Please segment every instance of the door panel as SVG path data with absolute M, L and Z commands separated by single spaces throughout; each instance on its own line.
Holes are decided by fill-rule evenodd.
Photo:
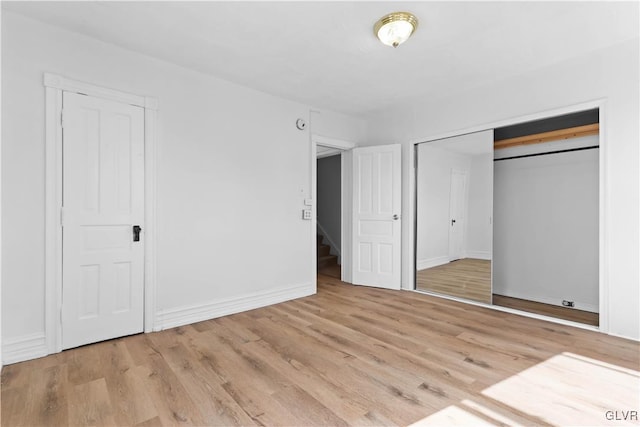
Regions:
M 380 146 L 353 149 L 353 239 L 354 269 L 352 275 L 354 284 L 399 289 L 401 281 L 400 249 L 401 243 L 401 223 L 400 219 L 401 199 L 401 145 Z
M 466 203 L 467 193 L 466 189 L 467 185 L 467 175 L 465 171 L 455 170 L 451 170 L 450 199 L 450 212 L 449 245 L 449 261 L 457 260 L 464 257 L 464 232 L 466 224 Z
M 144 241 L 133 242 L 132 225 L 144 226 L 144 112 L 142 108 L 83 95 L 64 92 L 63 100 L 63 286 L 62 331 L 63 349 L 143 331 L 143 293 Z

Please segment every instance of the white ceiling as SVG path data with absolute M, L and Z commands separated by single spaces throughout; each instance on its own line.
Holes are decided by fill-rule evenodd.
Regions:
M 588 2 L 202 2 L 3 2 L 3 8 L 129 49 L 315 107 L 364 116 L 371 112 L 391 108 L 406 100 L 443 96 L 551 64 L 638 36 L 638 3 Z M 382 45 L 373 35 L 372 26 L 383 14 L 398 10 L 407 10 L 417 15 L 421 26 L 408 42 L 396 49 Z

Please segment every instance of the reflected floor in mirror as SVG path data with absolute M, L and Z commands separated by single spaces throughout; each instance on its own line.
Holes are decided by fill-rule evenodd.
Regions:
M 481 302 L 528 312 L 562 319 L 594 326 L 599 326 L 599 314 L 584 311 L 498 295 L 493 295 L 493 302 L 491 291 L 491 261 L 478 259 L 466 258 L 431 268 L 417 271 L 416 280 L 418 290 Z
M 491 261 L 471 258 L 465 258 L 427 269 L 417 271 L 416 278 L 416 288 L 423 291 L 432 292 L 491 304 L 492 300 L 491 289 Z
M 572 308 L 568 308 L 526 300 L 493 294 L 493 304 L 499 306 L 515 309 L 528 312 L 557 318 L 599 327 L 599 314 L 591 312 L 579 310 Z

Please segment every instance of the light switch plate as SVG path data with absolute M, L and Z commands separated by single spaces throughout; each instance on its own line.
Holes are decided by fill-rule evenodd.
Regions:
M 310 210 L 306 210 L 306 209 L 302 211 L 302 219 L 306 220 L 310 220 L 312 217 L 312 211 Z

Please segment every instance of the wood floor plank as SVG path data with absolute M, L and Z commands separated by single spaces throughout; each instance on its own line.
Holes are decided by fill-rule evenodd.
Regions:
M 105 343 L 100 352 L 100 365 L 104 371 L 104 375 L 115 421 L 119 425 L 135 425 L 153 418 L 157 416 L 157 411 L 143 384 L 135 374 L 133 369 L 135 366 L 123 340 L 113 340 Z
M 1 426 L 82 425 L 156 426 L 197 425 L 327 426 L 332 425 L 436 425 L 449 424 L 506 425 L 562 425 L 567 424 L 616 425 L 605 419 L 605 410 L 634 409 L 640 399 L 640 343 L 580 329 L 416 293 L 348 285 L 330 276 L 318 276 L 318 294 L 276 305 L 151 334 L 142 334 L 74 349 L 40 359 L 7 366 L 2 373 Z
M 193 353 L 186 348 L 183 344 L 179 343 L 169 348 L 162 354 L 169 365 L 179 377 L 191 399 L 198 408 L 206 425 L 238 425 L 249 426 L 255 424 L 245 411 L 226 393 L 217 376 L 200 363 Z
M 416 271 L 416 288 L 421 290 L 483 302 L 490 304 L 492 299 L 491 288 L 491 261 L 471 258 L 465 258 L 434 267 Z
M 113 408 L 112 408 L 106 383 L 103 377 L 92 381 L 70 387 L 69 394 L 69 425 L 76 426 L 104 426 L 106 427 L 116 425 Z
M 396 426 L 397 424 L 381 415 L 375 411 L 369 411 L 364 415 L 360 418 L 355 421 L 352 425 L 356 426 L 369 427 L 387 427 Z
M 25 400 L 24 399 L 28 386 L 22 387 L 24 388 L 15 387 L 6 390 L 2 390 L 0 394 L 0 422 L 4 425 L 20 426 L 24 425 L 21 421 L 22 416 L 27 412 L 23 410 Z
M 109 343 L 102 342 L 96 344 L 72 349 L 67 351 L 68 379 L 70 384 L 76 385 L 90 382 L 102 378 L 103 376 L 102 368 L 100 364 L 100 351 Z
M 35 413 L 37 421 L 33 424 L 40 425 L 63 425 L 67 423 L 69 419 L 68 403 L 69 399 L 67 394 L 69 387 L 67 381 L 67 365 L 63 364 L 39 370 L 31 371 L 30 386 L 33 386 L 34 393 L 27 396 L 29 404 L 29 409 Z
M 147 363 L 133 369 L 149 394 L 157 410 L 160 419 L 163 425 L 203 425 L 204 423 L 200 411 L 189 397 L 176 374 L 167 364 L 162 355 L 158 353 L 147 355 Z
M 365 414 L 370 403 L 356 394 L 325 379 L 312 368 L 308 367 L 294 359 L 285 359 L 269 345 L 261 340 L 247 346 L 247 350 L 259 357 L 263 358 L 282 375 L 287 376 L 297 385 L 308 392 L 314 398 L 336 414 L 340 418 L 349 422 L 359 418 Z
M 426 358 L 417 357 L 414 352 L 403 351 L 395 347 L 386 346 L 383 342 L 354 330 L 318 317 L 313 325 L 306 328 L 309 334 L 320 341 L 347 350 L 359 359 L 370 365 L 382 364 L 386 370 L 391 370 L 395 376 L 415 378 L 420 376 L 437 377 L 444 373 L 446 383 L 452 382 L 458 387 L 474 383 L 475 379 L 456 370 L 448 368 L 444 372 L 442 365 L 435 364 Z
M 3 367 L 1 375 L 1 387 L 3 391 L 8 390 L 14 387 L 21 387 L 28 386 L 31 380 L 31 371 L 41 371 L 47 368 L 58 366 L 67 362 L 68 352 L 61 352 L 63 353 L 54 354 L 49 356 L 36 359 L 26 362 L 22 362 L 9 365 Z
M 163 425 L 159 417 L 157 417 L 157 416 L 153 418 L 137 424 L 134 426 L 139 427 L 162 427 Z
M 345 352 L 335 350 L 330 346 L 308 337 L 281 324 L 276 324 L 270 319 L 260 319 L 261 323 L 259 331 L 263 339 L 271 345 L 287 359 L 294 359 L 318 372 L 323 378 L 327 378 L 339 387 L 358 394 L 366 399 L 370 399 L 369 405 L 376 401 L 390 401 L 395 411 L 401 412 L 403 417 L 412 415 L 416 409 L 411 401 L 410 404 L 397 393 L 398 387 L 383 384 L 379 381 L 373 381 L 375 377 L 352 367 L 348 362 L 355 357 Z M 305 342 L 305 347 L 290 345 L 296 342 Z M 284 335 L 292 338 L 283 339 Z M 379 408 L 384 412 L 387 408 Z

